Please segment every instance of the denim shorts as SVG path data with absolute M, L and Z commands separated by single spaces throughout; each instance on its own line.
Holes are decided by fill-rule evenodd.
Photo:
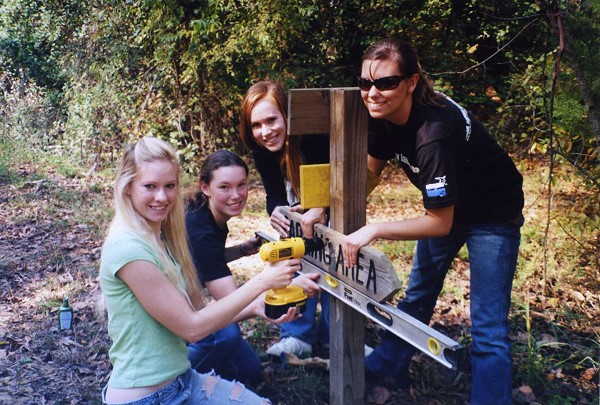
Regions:
M 159 390 L 147 396 L 134 401 L 120 404 L 135 405 L 158 405 L 195 404 L 252 404 L 260 405 L 265 402 L 270 403 L 267 399 L 263 399 L 251 391 L 247 389 L 240 383 L 222 379 L 214 374 L 201 374 L 192 369 L 190 369 L 179 376 L 171 383 Z M 209 394 L 206 390 L 205 386 L 207 378 L 213 376 L 219 380 Z M 103 404 L 110 405 L 116 405 L 116 403 L 110 403 L 105 400 L 107 386 L 102 390 L 102 398 Z M 232 391 L 236 385 L 242 388 L 241 393 L 232 395 Z

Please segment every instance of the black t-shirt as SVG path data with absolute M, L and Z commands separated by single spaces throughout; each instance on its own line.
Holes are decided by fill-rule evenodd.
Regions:
M 515 222 L 519 220 L 524 203 L 521 175 L 508 155 L 496 142 L 478 120 L 449 98 L 443 98 L 441 108 L 413 103 L 408 122 L 402 127 L 385 120 L 370 119 L 368 153 L 377 159 L 388 160 L 397 157 L 411 182 L 422 191 L 425 209 L 434 209 L 455 205 L 454 224 L 473 224 Z
M 228 228 L 222 229 L 218 226 L 208 206 L 194 208 L 187 212 L 186 217 L 186 227 L 188 235 L 190 249 L 199 279 L 203 282 L 215 280 L 232 275 L 225 258 L 225 245 L 228 233 Z
M 255 166 L 259 173 L 266 193 L 266 208 L 269 216 L 277 206 L 285 206 L 289 205 L 286 188 L 286 180 L 281 171 L 281 167 L 279 161 L 280 157 L 280 153 L 274 153 L 264 149 L 251 151 Z M 320 164 L 329 163 L 329 135 L 305 135 L 301 137 L 300 146 L 303 158 L 304 164 Z

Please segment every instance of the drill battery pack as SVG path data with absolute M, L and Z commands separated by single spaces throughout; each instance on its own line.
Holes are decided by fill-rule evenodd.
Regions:
M 265 313 L 269 318 L 276 319 L 288 312 L 289 307 L 290 308 L 296 307 L 298 312 L 303 313 L 306 308 L 307 295 L 301 287 L 295 286 L 287 286 L 287 287 L 275 290 L 269 290 L 266 295 L 265 300 Z

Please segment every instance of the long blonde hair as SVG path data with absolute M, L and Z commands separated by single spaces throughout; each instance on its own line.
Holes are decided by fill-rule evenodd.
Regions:
M 181 289 L 178 280 L 178 272 L 169 255 L 168 248 L 176 262 L 180 264 L 185 284 L 185 290 L 181 292 L 186 296 L 192 307 L 198 310 L 204 306 L 204 301 L 193 261 L 189 250 L 184 217 L 185 209 L 180 185 L 181 167 L 175 151 L 168 143 L 153 137 L 145 137 L 126 147 L 116 172 L 114 190 L 115 214 L 107 233 L 128 231 L 138 236 L 152 246 L 158 255 L 161 266 L 171 283 Z M 177 182 L 178 192 L 172 208 L 166 219 L 161 225 L 161 236 L 168 249 L 161 247 L 148 223 L 134 208 L 127 191 L 130 184 L 140 173 L 140 164 L 152 162 L 158 160 L 168 161 L 177 167 Z

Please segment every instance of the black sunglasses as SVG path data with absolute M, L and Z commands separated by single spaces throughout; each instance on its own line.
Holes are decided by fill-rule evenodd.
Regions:
M 357 78 L 358 83 L 358 87 L 363 91 L 369 91 L 373 85 L 380 91 L 392 90 L 399 86 L 401 81 L 407 78 L 407 76 L 397 75 L 379 78 L 372 81 L 368 79 L 360 77 Z

